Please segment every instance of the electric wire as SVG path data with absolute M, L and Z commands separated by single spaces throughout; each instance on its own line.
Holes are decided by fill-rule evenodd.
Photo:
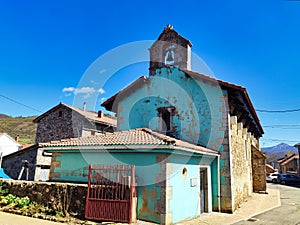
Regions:
M 14 103 L 22 106 L 35 111 L 38 112 L 40 112 L 41 114 L 42 111 L 33 107 L 26 105 L 20 102 L 13 99 L 2 94 L 0 94 L 0 97 L 4 98 Z
M 270 113 L 285 113 L 298 112 L 300 111 L 299 107 L 298 109 L 294 109 L 280 110 L 272 110 L 260 109 L 256 109 L 257 112 Z

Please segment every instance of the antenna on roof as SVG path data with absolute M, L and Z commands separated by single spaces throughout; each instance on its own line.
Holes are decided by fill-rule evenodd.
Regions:
M 84 102 L 83 105 L 83 111 L 86 111 L 86 102 Z

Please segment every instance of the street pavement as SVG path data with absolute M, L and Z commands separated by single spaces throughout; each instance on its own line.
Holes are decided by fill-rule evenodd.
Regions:
M 199 217 L 195 219 L 178 223 L 177 225 L 217 225 L 232 224 L 236 223 L 240 221 L 245 221 L 260 213 L 276 208 L 280 206 L 280 194 L 279 190 L 276 185 L 271 184 L 267 184 L 267 190 L 268 194 L 263 194 L 253 193 L 251 197 L 249 197 L 247 201 L 241 204 L 240 208 L 237 209 L 233 214 L 213 212 L 208 214 L 203 214 Z M 254 225 L 253 221 L 250 223 Z
M 45 220 L 32 218 L 30 217 L 22 216 L 9 213 L 1 212 L 0 213 L 0 225 L 59 225 L 57 224 L 62 225 L 62 223 L 59 223 Z
M 234 224 L 237 225 L 282 225 L 300 225 L 300 187 L 294 187 L 277 184 L 273 184 L 273 186 L 280 190 L 280 194 L 281 206 L 266 212 L 258 214 L 247 220 L 244 220 Z

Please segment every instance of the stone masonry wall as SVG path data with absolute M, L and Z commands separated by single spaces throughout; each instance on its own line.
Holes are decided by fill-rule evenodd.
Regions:
M 229 135 L 229 116 L 228 98 L 227 94 L 224 94 L 221 98 L 220 100 L 223 106 L 219 109 L 222 113 L 222 125 L 219 129 L 224 132 L 224 137 L 218 140 L 221 145 L 220 152 L 220 206 L 221 212 L 231 213 L 232 211 L 232 194 L 231 183 L 230 158 Z M 214 207 L 212 211 L 219 211 L 218 207 Z
M 76 113 L 72 113 L 71 109 L 64 107 L 60 107 L 60 108 L 51 112 L 40 120 L 37 127 L 36 138 L 36 143 L 46 142 L 68 138 L 77 137 L 81 136 L 82 126 L 82 120 Z
M 76 217 L 80 219 L 84 219 L 85 207 L 85 202 L 87 190 L 87 185 L 81 184 L 58 183 L 42 182 L 21 181 L 7 180 L 2 180 L 4 185 L 9 189 L 9 193 L 13 194 L 17 196 L 22 197 L 28 196 L 30 200 L 49 207 L 51 209 L 63 212 L 68 212 L 72 216 Z
M 230 140 L 231 162 L 231 168 L 232 190 L 233 212 L 239 207 L 241 203 L 245 201 L 249 195 L 251 195 L 253 190 L 252 175 L 252 168 L 251 145 L 257 145 L 258 141 L 248 132 L 246 128 L 243 128 L 243 124 L 237 122 L 237 116 L 231 116 L 230 121 Z
M 266 165 L 266 158 L 264 154 L 257 148 L 253 146 L 252 147 L 251 152 L 252 159 L 252 163 L 253 183 L 253 191 L 258 192 L 265 192 L 266 190 Z
M 13 179 L 18 179 L 18 177 L 24 164 L 23 160 L 27 160 L 28 162 L 28 180 L 34 180 L 37 156 L 37 148 L 38 147 L 34 146 L 28 149 L 19 151 L 4 157 L 3 156 L 2 167 L 4 169 L 5 173 Z M 26 178 L 26 174 L 24 170 L 22 177 L 21 175 L 21 180 L 25 180 Z
M 50 167 L 51 160 L 51 156 L 43 156 L 43 150 L 39 149 L 37 145 L 33 146 L 9 155 L 3 158 L 2 166 L 7 174 L 13 179 L 17 180 L 21 171 L 23 166 L 25 166 L 24 160 L 27 160 L 28 164 L 28 180 L 33 181 L 48 180 L 43 173 L 48 172 Z M 19 180 L 26 180 L 26 171 L 25 168 Z

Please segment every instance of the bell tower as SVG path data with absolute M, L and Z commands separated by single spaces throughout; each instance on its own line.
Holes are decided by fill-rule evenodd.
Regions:
M 186 39 L 181 36 L 175 31 L 171 25 L 167 25 L 162 32 L 158 38 L 150 48 L 150 60 L 149 75 L 155 75 L 157 68 L 176 66 L 182 69 L 191 70 L 191 49 L 192 45 L 190 41 Z

